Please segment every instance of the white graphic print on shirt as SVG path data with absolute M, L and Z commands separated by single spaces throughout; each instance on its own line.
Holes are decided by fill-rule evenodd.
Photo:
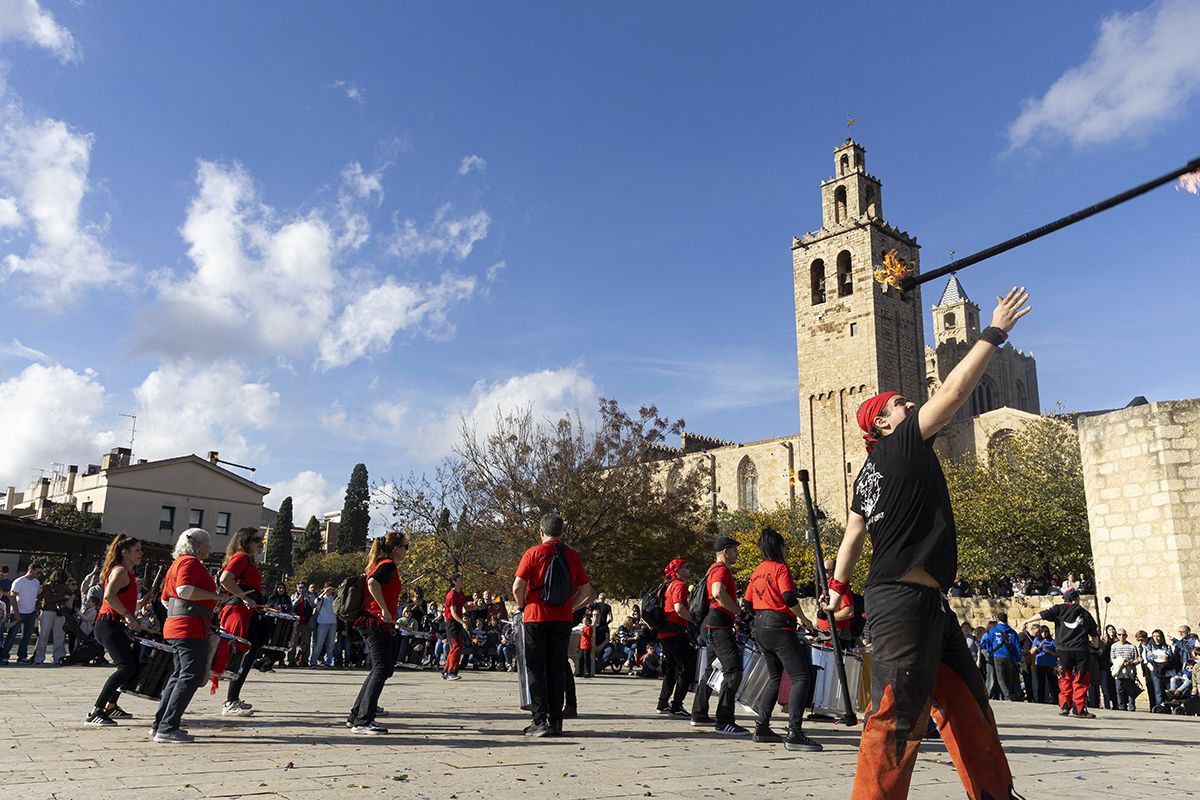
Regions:
M 861 499 L 861 506 L 863 510 L 863 515 L 869 525 L 874 521 L 873 512 L 875 507 L 879 501 L 883 476 L 877 470 L 873 462 L 868 460 L 860 472 L 856 485 L 856 489 Z

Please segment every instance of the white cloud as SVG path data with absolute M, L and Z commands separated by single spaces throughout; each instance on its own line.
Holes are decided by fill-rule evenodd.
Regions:
M 365 104 L 365 97 L 363 91 L 353 83 L 348 81 L 339 80 L 332 82 L 334 87 L 342 90 L 348 99 L 361 106 Z
M 362 357 L 387 350 L 396 334 L 402 330 L 420 327 L 435 335 L 454 332 L 446 314 L 451 304 L 468 299 L 473 295 L 476 283 L 474 278 L 446 274 L 439 283 L 432 285 L 401 285 L 390 277 L 345 306 L 337 320 L 322 334 L 317 346 L 318 352 L 316 364 L 321 369 L 343 366 Z
M 0 356 L 13 357 L 43 364 L 49 366 L 60 366 L 58 362 L 44 352 L 28 347 L 14 337 L 10 346 L 0 345 Z
M 486 279 L 488 283 L 492 283 L 496 281 L 500 274 L 507 266 L 506 260 L 502 259 L 492 264 L 486 271 Z
M 24 487 L 29 481 L 32 471 L 48 467 L 51 462 L 87 464 L 116 443 L 117 435 L 111 431 L 101 431 L 98 419 L 108 415 L 110 398 L 94 370 L 78 372 L 56 365 L 31 364 L 14 377 L 0 383 L 0 406 L 4 411 L 4 446 L 0 448 L 0 484 Z
M 440 207 L 429 225 L 422 230 L 412 218 L 397 224 L 398 229 L 390 248 L 391 254 L 404 258 L 415 258 L 426 255 L 435 255 L 439 261 L 449 255 L 461 261 L 468 257 L 476 244 L 487 236 L 491 221 L 490 215 L 484 209 L 466 216 L 452 216 L 453 206 L 447 203 Z
M 135 443 L 138 456 L 153 459 L 167 458 L 193 453 L 203 456 L 209 450 L 218 450 L 224 458 L 243 463 L 263 458 L 266 453 L 265 445 L 248 439 L 246 431 L 267 429 L 272 425 L 279 405 L 279 395 L 268 384 L 253 381 L 242 364 L 230 360 L 202 366 L 185 360 L 166 364 L 151 373 L 133 392 L 137 405 L 137 435 Z
M 1026 100 L 1020 115 L 1008 128 L 1010 148 L 1018 148 L 1038 138 L 1065 138 L 1077 147 L 1106 143 L 1180 115 L 1200 89 L 1200 48 L 1196 42 L 1200 24 L 1200 3 L 1195 0 L 1162 0 L 1141 11 L 1126 14 L 1116 13 L 1101 20 L 1098 39 L 1086 61 L 1062 74 L 1041 98 Z
M 77 298 L 84 289 L 121 282 L 129 268 L 115 260 L 101 240 L 107 225 L 82 219 L 81 205 L 89 190 L 89 168 L 93 137 L 52 118 L 29 119 L 19 99 L 6 90 L 0 106 L 0 189 L 7 195 L 0 204 L 0 214 L 9 229 L 28 221 L 32 229 L 25 254 L 9 252 L 3 260 L 8 273 L 27 276 L 32 297 L 40 304 L 50 305 Z
M 56 55 L 62 63 L 79 59 L 79 52 L 76 42 L 69 31 L 57 23 L 52 14 L 42 8 L 36 0 L 0 0 L 0 41 L 21 41 L 41 47 Z
M 487 167 L 487 161 L 480 156 L 472 154 L 464 157 L 461 162 L 458 171 L 459 176 L 465 176 L 471 173 L 472 171 L 485 172 Z
M 340 511 L 344 503 L 346 485 L 331 485 L 325 475 L 307 469 L 289 479 L 271 482 L 271 491 L 264 499 L 264 505 L 277 510 L 284 497 L 291 496 L 293 501 L 293 517 L 295 525 L 299 527 L 305 526 L 311 516 L 316 516 L 320 520 L 325 513 Z
M 598 392 L 594 380 L 578 366 L 538 371 L 514 376 L 499 382 L 478 381 L 461 401 L 446 403 L 446 410 L 416 426 L 402 414 L 396 416 L 394 422 L 379 412 L 387 411 L 386 404 L 376 404 L 374 421 L 383 430 L 391 424 L 393 437 L 401 439 L 414 455 L 431 463 L 449 454 L 460 439 L 460 429 L 464 417 L 483 438 L 495 430 L 497 414 L 532 407 L 536 418 L 556 420 L 565 414 L 578 410 L 586 414 L 595 408 Z

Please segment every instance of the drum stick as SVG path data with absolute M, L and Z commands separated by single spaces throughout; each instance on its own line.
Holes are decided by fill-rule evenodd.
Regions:
M 801 483 L 806 507 L 808 528 L 813 542 L 818 588 L 818 612 L 820 609 L 821 598 L 827 590 L 827 578 L 824 567 L 824 560 L 815 511 L 809 488 L 809 476 L 807 470 L 800 470 L 797 477 Z M 849 726 L 857 725 L 857 717 L 853 707 L 853 696 L 850 692 L 841 645 L 837 633 L 835 615 L 835 609 L 829 609 L 826 613 L 828 619 L 837 677 L 846 703 L 846 709 L 842 719 L 843 723 Z

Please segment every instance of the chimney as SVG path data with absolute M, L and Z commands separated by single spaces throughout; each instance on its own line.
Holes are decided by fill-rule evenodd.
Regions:
M 141 458 L 136 461 L 137 465 L 142 465 L 148 463 L 148 459 L 142 458 Z
M 102 457 L 102 461 L 101 468 L 105 470 L 125 467 L 129 466 L 132 453 L 129 448 L 118 447 L 113 449 Z
M 68 496 L 73 495 L 73 491 L 78 473 L 78 465 L 69 465 L 67 469 L 66 489 L 66 493 Z
M 86 469 L 85 476 L 89 476 L 98 474 L 101 469 L 101 465 L 89 464 Z
M 216 464 L 218 461 L 218 451 L 208 451 L 207 456 L 207 460 L 211 463 Z
M 9 485 L 6 491 L 6 502 L 5 509 L 10 515 L 14 512 L 15 498 L 15 486 Z

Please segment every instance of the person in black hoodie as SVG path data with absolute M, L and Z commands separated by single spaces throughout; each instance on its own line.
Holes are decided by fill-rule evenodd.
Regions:
M 1055 646 L 1059 659 L 1060 666 L 1058 703 L 1062 716 L 1072 715 L 1081 718 L 1091 719 L 1096 717 L 1087 708 L 1087 696 L 1090 683 L 1090 675 L 1088 669 L 1088 654 L 1089 646 L 1099 634 L 1095 619 L 1079 602 L 1079 592 L 1069 588 L 1062 596 L 1063 602 L 1043 611 L 1027 620 L 1026 624 L 1039 620 L 1052 621 L 1056 625 Z

